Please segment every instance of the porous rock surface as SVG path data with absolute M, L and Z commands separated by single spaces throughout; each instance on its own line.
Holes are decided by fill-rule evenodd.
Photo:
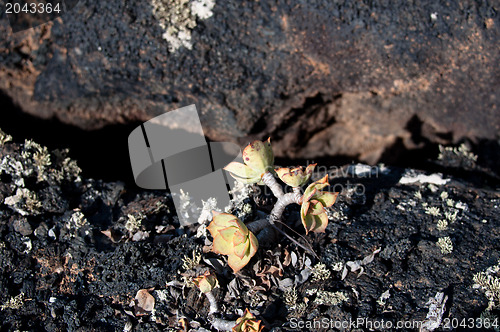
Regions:
M 397 144 L 412 150 L 426 143 L 452 143 L 465 137 L 475 140 L 497 140 L 500 126 L 498 91 L 500 68 L 498 4 L 492 1 L 439 2 L 420 0 L 394 4 L 387 1 L 263 1 L 255 2 L 219 1 L 196 17 L 186 15 L 191 47 L 173 48 L 164 37 L 167 22 L 158 20 L 153 2 L 116 0 L 100 1 L 81 0 L 71 12 L 43 26 L 13 34 L 4 15 L 0 23 L 0 90 L 24 111 L 43 118 L 55 116 L 64 122 L 91 129 L 113 124 L 147 120 L 162 113 L 193 103 L 198 106 L 206 134 L 214 140 L 237 140 L 244 143 L 251 137 L 273 137 L 280 155 L 295 158 L 306 158 L 330 155 L 354 156 L 369 162 L 377 161 L 385 151 Z M 173 1 L 174 6 L 187 1 Z M 175 19 L 168 11 L 167 19 Z

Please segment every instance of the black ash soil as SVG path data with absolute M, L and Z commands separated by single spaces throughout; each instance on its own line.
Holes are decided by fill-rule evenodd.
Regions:
M 169 193 L 158 191 L 143 191 L 133 185 L 88 179 L 64 151 L 50 152 L 48 163 L 42 146 L 6 142 L 0 148 L 0 302 L 0 325 L 2 331 L 174 331 L 181 327 L 179 320 L 185 318 L 190 329 L 211 328 L 206 319 L 208 304 L 185 280 L 205 267 L 216 272 L 221 287 L 214 291 L 226 319 L 236 319 L 243 309 L 249 308 L 264 322 L 267 330 L 281 331 L 310 330 L 326 331 L 335 330 L 335 322 L 363 318 L 374 321 L 424 321 L 429 311 L 425 303 L 441 291 L 448 297 L 443 318 L 477 318 L 484 314 L 488 300 L 483 290 L 474 288 L 473 276 L 500 263 L 500 199 L 498 175 L 486 167 L 457 163 L 452 154 L 434 164 L 449 181 L 445 184 L 419 183 L 402 183 L 401 179 L 410 176 L 403 168 L 372 168 L 370 173 L 339 172 L 329 182 L 342 193 L 330 212 L 330 223 L 325 233 L 306 236 L 301 229 L 297 207 L 288 208 L 284 221 L 308 241 L 318 255 L 319 260 L 282 237 L 271 243 L 263 243 L 250 263 L 236 276 L 228 269 L 223 257 L 207 252 L 206 238 L 197 236 L 198 227 L 180 228 Z M 143 312 L 135 298 L 138 291 L 146 288 L 155 299 L 154 312 Z M 253 211 L 247 221 L 268 209 L 272 200 L 259 196 L 246 199 Z M 343 268 L 348 261 L 361 260 L 381 248 L 363 270 L 351 271 L 342 279 Z M 198 265 L 188 264 L 184 256 L 191 257 L 202 256 Z M 451 240 L 452 248 L 437 245 L 445 238 Z M 314 321 L 329 321 L 330 325 L 310 326 Z M 488 314 L 500 316 L 499 309 L 492 309 Z M 414 176 L 423 175 L 423 171 L 414 171 Z

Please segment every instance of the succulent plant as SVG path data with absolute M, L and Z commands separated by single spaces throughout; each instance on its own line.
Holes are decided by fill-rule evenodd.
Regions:
M 252 184 L 257 183 L 262 184 L 261 180 L 263 175 L 267 172 L 273 169 L 274 157 L 271 147 L 270 138 L 264 142 L 256 140 L 248 145 L 243 151 L 243 156 L 244 164 L 236 162 L 229 163 L 224 169 L 230 173 L 237 181 L 247 184 Z
M 245 266 L 255 254 L 258 248 L 258 241 L 254 234 L 248 230 L 244 223 L 235 216 L 227 213 L 221 213 L 214 211 L 213 214 L 213 220 L 207 228 L 210 232 L 213 238 L 213 250 L 214 252 L 228 256 L 228 265 L 236 272 Z
M 278 176 L 283 182 L 292 187 L 300 187 L 308 182 L 311 176 L 315 167 L 318 164 L 310 164 L 305 169 L 301 166 L 293 168 L 279 168 L 275 170 Z
M 244 315 L 241 317 L 237 319 L 236 324 L 232 329 L 233 332 L 259 332 L 263 329 L 263 325 L 261 325 L 261 320 L 257 320 L 255 316 L 247 309 L 246 308 Z
M 328 180 L 328 175 L 309 185 L 306 189 L 302 197 L 301 210 L 300 212 L 302 221 L 306 231 L 306 235 L 309 231 L 316 232 L 324 232 L 328 223 L 328 217 L 324 208 L 333 205 L 339 193 L 334 193 L 320 190 L 329 185 Z
M 195 285 L 199 288 L 202 293 L 206 293 L 211 292 L 214 288 L 218 287 L 218 281 L 215 275 L 215 274 L 210 271 L 206 271 L 203 275 L 197 277 L 192 280 Z
M 213 211 L 213 218 L 207 229 L 213 237 L 213 252 L 228 256 L 228 264 L 236 273 L 243 268 L 255 254 L 258 248 L 258 241 L 254 234 L 270 226 L 280 233 L 288 237 L 292 242 L 315 255 L 311 249 L 303 245 L 285 232 L 276 226 L 287 206 L 291 204 L 301 204 L 301 219 L 307 233 L 311 232 L 324 232 L 328 223 L 328 219 L 325 208 L 334 204 L 338 194 L 321 190 L 329 185 L 327 176 L 309 185 L 302 196 L 301 189 L 310 179 L 316 164 L 311 164 L 306 167 L 278 168 L 273 172 L 274 158 L 269 139 L 265 141 L 254 141 L 245 148 L 243 152 L 244 163 L 231 162 L 224 169 L 229 172 L 234 179 L 245 184 L 253 184 L 266 185 L 277 199 L 268 217 L 256 220 L 246 225 L 232 214 Z M 215 313 L 220 313 L 217 301 L 212 292 L 213 288 L 217 286 L 217 279 L 208 271 L 203 275 L 192 280 L 206 296 L 210 304 L 210 308 L 208 318 L 214 329 L 237 332 L 260 332 L 263 328 L 260 321 L 246 309 L 244 315 L 235 321 L 229 321 L 216 316 Z M 285 193 L 281 185 L 275 179 L 276 174 L 282 181 L 293 188 L 292 192 Z M 273 232 L 261 232 L 258 236 L 265 236 Z

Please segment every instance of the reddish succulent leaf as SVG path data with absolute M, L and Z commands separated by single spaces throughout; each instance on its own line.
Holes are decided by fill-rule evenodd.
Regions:
M 257 320 L 255 316 L 247 309 L 246 308 L 244 315 L 241 317 L 237 319 L 236 324 L 232 329 L 233 332 L 258 332 L 262 331 L 263 327 L 261 324 L 261 320 Z

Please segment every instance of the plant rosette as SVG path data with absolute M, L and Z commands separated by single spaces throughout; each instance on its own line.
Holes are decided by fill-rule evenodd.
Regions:
M 256 183 L 263 185 L 261 180 L 263 175 L 268 171 L 273 170 L 274 158 L 270 142 L 270 138 L 264 142 L 257 140 L 251 143 L 244 149 L 242 154 L 243 156 L 244 164 L 237 162 L 231 162 L 223 169 L 229 172 L 231 176 L 240 182 L 247 184 L 252 184 Z
M 328 180 L 328 174 L 325 177 L 309 185 L 306 189 L 302 198 L 301 209 L 300 213 L 302 222 L 307 234 L 311 231 L 314 232 L 324 232 L 328 224 L 328 217 L 325 208 L 329 207 L 335 203 L 338 193 L 334 193 L 326 191 L 322 191 L 323 188 L 329 185 Z
M 228 256 L 228 265 L 236 272 L 245 266 L 255 254 L 258 248 L 258 241 L 254 234 L 248 230 L 244 223 L 235 216 L 227 213 L 221 213 L 214 211 L 212 221 L 207 228 L 213 237 L 213 251 L 216 253 L 226 255 Z
M 255 316 L 247 309 L 246 308 L 244 315 L 241 317 L 237 319 L 236 324 L 232 329 L 233 332 L 258 332 L 262 331 L 263 327 L 261 324 L 261 320 L 257 320 Z
M 295 188 L 300 187 L 307 183 L 311 176 L 315 167 L 318 164 L 309 164 L 305 169 L 301 166 L 293 168 L 279 168 L 275 170 L 276 173 L 281 180 L 288 185 Z

